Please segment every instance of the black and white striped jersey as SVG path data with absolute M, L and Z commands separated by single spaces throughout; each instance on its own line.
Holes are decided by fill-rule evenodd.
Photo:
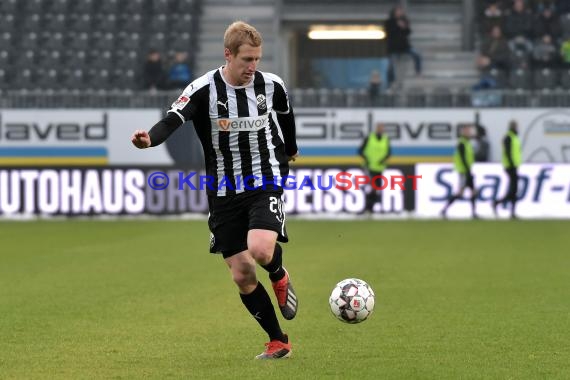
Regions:
M 290 113 L 289 101 L 283 81 L 274 74 L 256 71 L 253 79 L 249 84 L 242 86 L 233 86 L 224 80 L 221 67 L 205 74 L 188 85 L 181 95 L 172 105 L 168 112 L 176 114 L 184 122 L 192 119 L 204 151 L 207 177 L 213 180 L 213 186 L 207 186 L 208 195 L 225 196 L 264 186 L 271 187 L 274 182 L 279 186 L 281 179 L 288 175 L 288 160 L 283 142 L 271 112 Z

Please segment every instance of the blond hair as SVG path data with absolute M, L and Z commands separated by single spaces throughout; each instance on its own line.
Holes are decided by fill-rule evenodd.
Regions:
M 237 54 L 240 46 L 244 44 L 248 44 L 254 47 L 258 47 L 262 45 L 262 35 L 252 26 L 242 21 L 237 21 L 229 25 L 224 34 L 224 48 L 227 48 L 233 55 Z

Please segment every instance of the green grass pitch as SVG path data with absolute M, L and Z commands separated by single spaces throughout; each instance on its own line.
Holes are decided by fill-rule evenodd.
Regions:
M 0 379 L 444 379 L 570 379 L 570 221 L 341 221 L 337 222 L 289 220 L 290 243 L 284 246 L 284 262 L 290 271 L 300 302 L 299 315 L 292 321 L 279 320 L 293 342 L 293 358 L 279 361 L 255 361 L 254 356 L 262 351 L 266 337 L 242 305 L 222 258 L 207 253 L 209 237 L 205 221 L 151 221 L 106 222 L 86 221 L 44 222 L 0 222 Z M 376 308 L 370 319 L 359 325 L 342 324 L 329 312 L 328 297 L 335 283 L 347 277 L 358 277 L 368 281 L 376 292 Z M 270 290 L 266 273 L 260 268 L 261 279 Z

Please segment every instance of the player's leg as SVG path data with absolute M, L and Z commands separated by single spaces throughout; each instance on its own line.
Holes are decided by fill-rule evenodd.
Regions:
M 506 197 L 511 203 L 511 218 L 516 218 L 515 208 L 516 208 L 518 188 L 518 177 L 517 168 L 513 168 L 508 170 L 509 180 L 509 189 Z
M 287 335 L 282 332 L 270 297 L 263 285 L 257 280 L 256 273 L 256 263 L 249 251 L 243 251 L 233 255 L 229 252 L 224 252 L 225 260 L 231 272 L 233 281 L 235 282 L 238 288 L 242 302 L 249 312 L 269 336 L 269 343 L 266 344 L 267 348 L 258 358 L 277 358 L 288 357 L 291 352 L 291 344 L 289 343 Z
M 466 185 L 466 178 L 465 174 L 460 174 L 459 183 L 460 181 L 460 187 L 458 192 L 457 193 L 450 196 L 447 203 L 444 207 L 441 212 L 442 217 L 447 217 L 447 211 L 452 204 L 458 199 L 462 198 Z
M 286 273 L 282 265 L 282 247 L 277 242 L 277 238 L 278 234 L 274 231 L 261 229 L 253 229 L 248 232 L 248 247 L 254 260 L 262 266 L 267 271 L 272 282 L 278 281 L 284 277 Z
M 498 214 L 498 210 L 497 209 L 499 204 L 503 204 L 507 200 L 508 196 L 508 191 L 507 193 L 504 197 L 493 200 L 492 206 L 495 216 L 499 215 Z M 510 188 L 511 184 L 509 181 L 509 186 Z
M 237 285 L 242 302 L 246 308 L 268 335 L 270 342 L 266 345 L 271 348 L 270 358 L 284 357 L 290 353 L 290 345 L 286 336 L 281 329 L 270 297 L 262 284 L 258 282 L 256 274 L 256 263 L 247 248 L 248 224 L 248 214 L 246 208 L 249 201 L 246 195 L 240 195 L 230 199 L 209 198 L 210 214 L 208 224 L 211 232 L 210 249 L 212 253 L 222 253 L 231 273 L 233 281 Z
M 518 180 L 516 177 L 516 168 L 514 171 L 514 178 L 512 169 L 506 169 L 506 172 L 509 179 L 508 189 L 505 195 L 501 198 L 497 199 L 493 201 L 493 210 L 495 215 L 498 215 L 498 210 L 497 212 L 498 205 L 503 204 L 507 202 L 513 202 L 513 198 L 512 196 L 513 190 L 515 195 L 514 198 L 514 202 L 516 202 L 516 194 L 517 190 L 516 189 Z M 514 214 L 514 206 L 512 206 L 512 211 Z
M 373 211 L 373 207 L 376 200 L 376 192 L 374 188 L 370 186 L 370 187 L 366 193 L 366 189 L 365 191 L 365 206 L 364 211 L 367 212 L 371 212 Z
M 381 187 L 381 181 L 378 177 L 375 182 L 376 182 L 376 187 L 371 183 L 369 185 L 362 187 L 365 194 L 365 205 L 364 212 L 373 212 L 374 205 L 378 200 L 378 193 L 377 188 Z M 382 173 L 376 172 L 368 170 L 367 174 L 371 182 L 374 177 Z
M 372 195 L 371 211 L 373 211 L 374 203 L 380 203 L 381 209 L 381 213 L 383 212 L 382 197 L 382 187 L 383 183 L 382 176 L 383 172 L 371 172 L 370 175 L 371 179 Z
M 497 198 L 492 201 L 492 208 L 495 215 L 496 216 L 498 215 L 498 211 L 497 209 L 499 204 L 500 204 L 505 200 L 502 198 Z
M 478 192 L 475 187 L 473 175 L 471 173 L 467 173 L 466 176 L 466 187 L 470 189 L 471 195 L 470 200 L 472 211 L 472 215 L 473 219 L 478 219 L 478 216 L 476 212 L 476 200 L 478 196 Z
M 248 248 L 253 257 L 262 267 L 268 271 L 281 313 L 285 319 L 289 320 L 295 318 L 298 308 L 298 299 L 292 286 L 290 277 L 282 262 L 282 248 L 276 241 L 284 242 L 288 241 L 285 225 L 285 216 L 280 192 L 259 192 L 253 196 L 250 209 L 249 226 L 247 241 Z
M 282 247 L 276 243 L 277 234 L 273 231 L 257 229 L 249 230 L 248 239 L 248 246 L 255 260 L 268 272 L 278 303 L 279 308 L 284 318 L 290 320 L 296 316 L 298 305 L 297 297 L 291 283 L 289 274 L 282 264 Z

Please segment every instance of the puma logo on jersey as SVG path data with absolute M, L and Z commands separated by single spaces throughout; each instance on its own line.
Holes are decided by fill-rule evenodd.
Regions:
M 217 101 L 217 105 L 221 105 L 222 106 L 227 110 L 228 110 L 228 100 L 224 101 L 226 102 Z

